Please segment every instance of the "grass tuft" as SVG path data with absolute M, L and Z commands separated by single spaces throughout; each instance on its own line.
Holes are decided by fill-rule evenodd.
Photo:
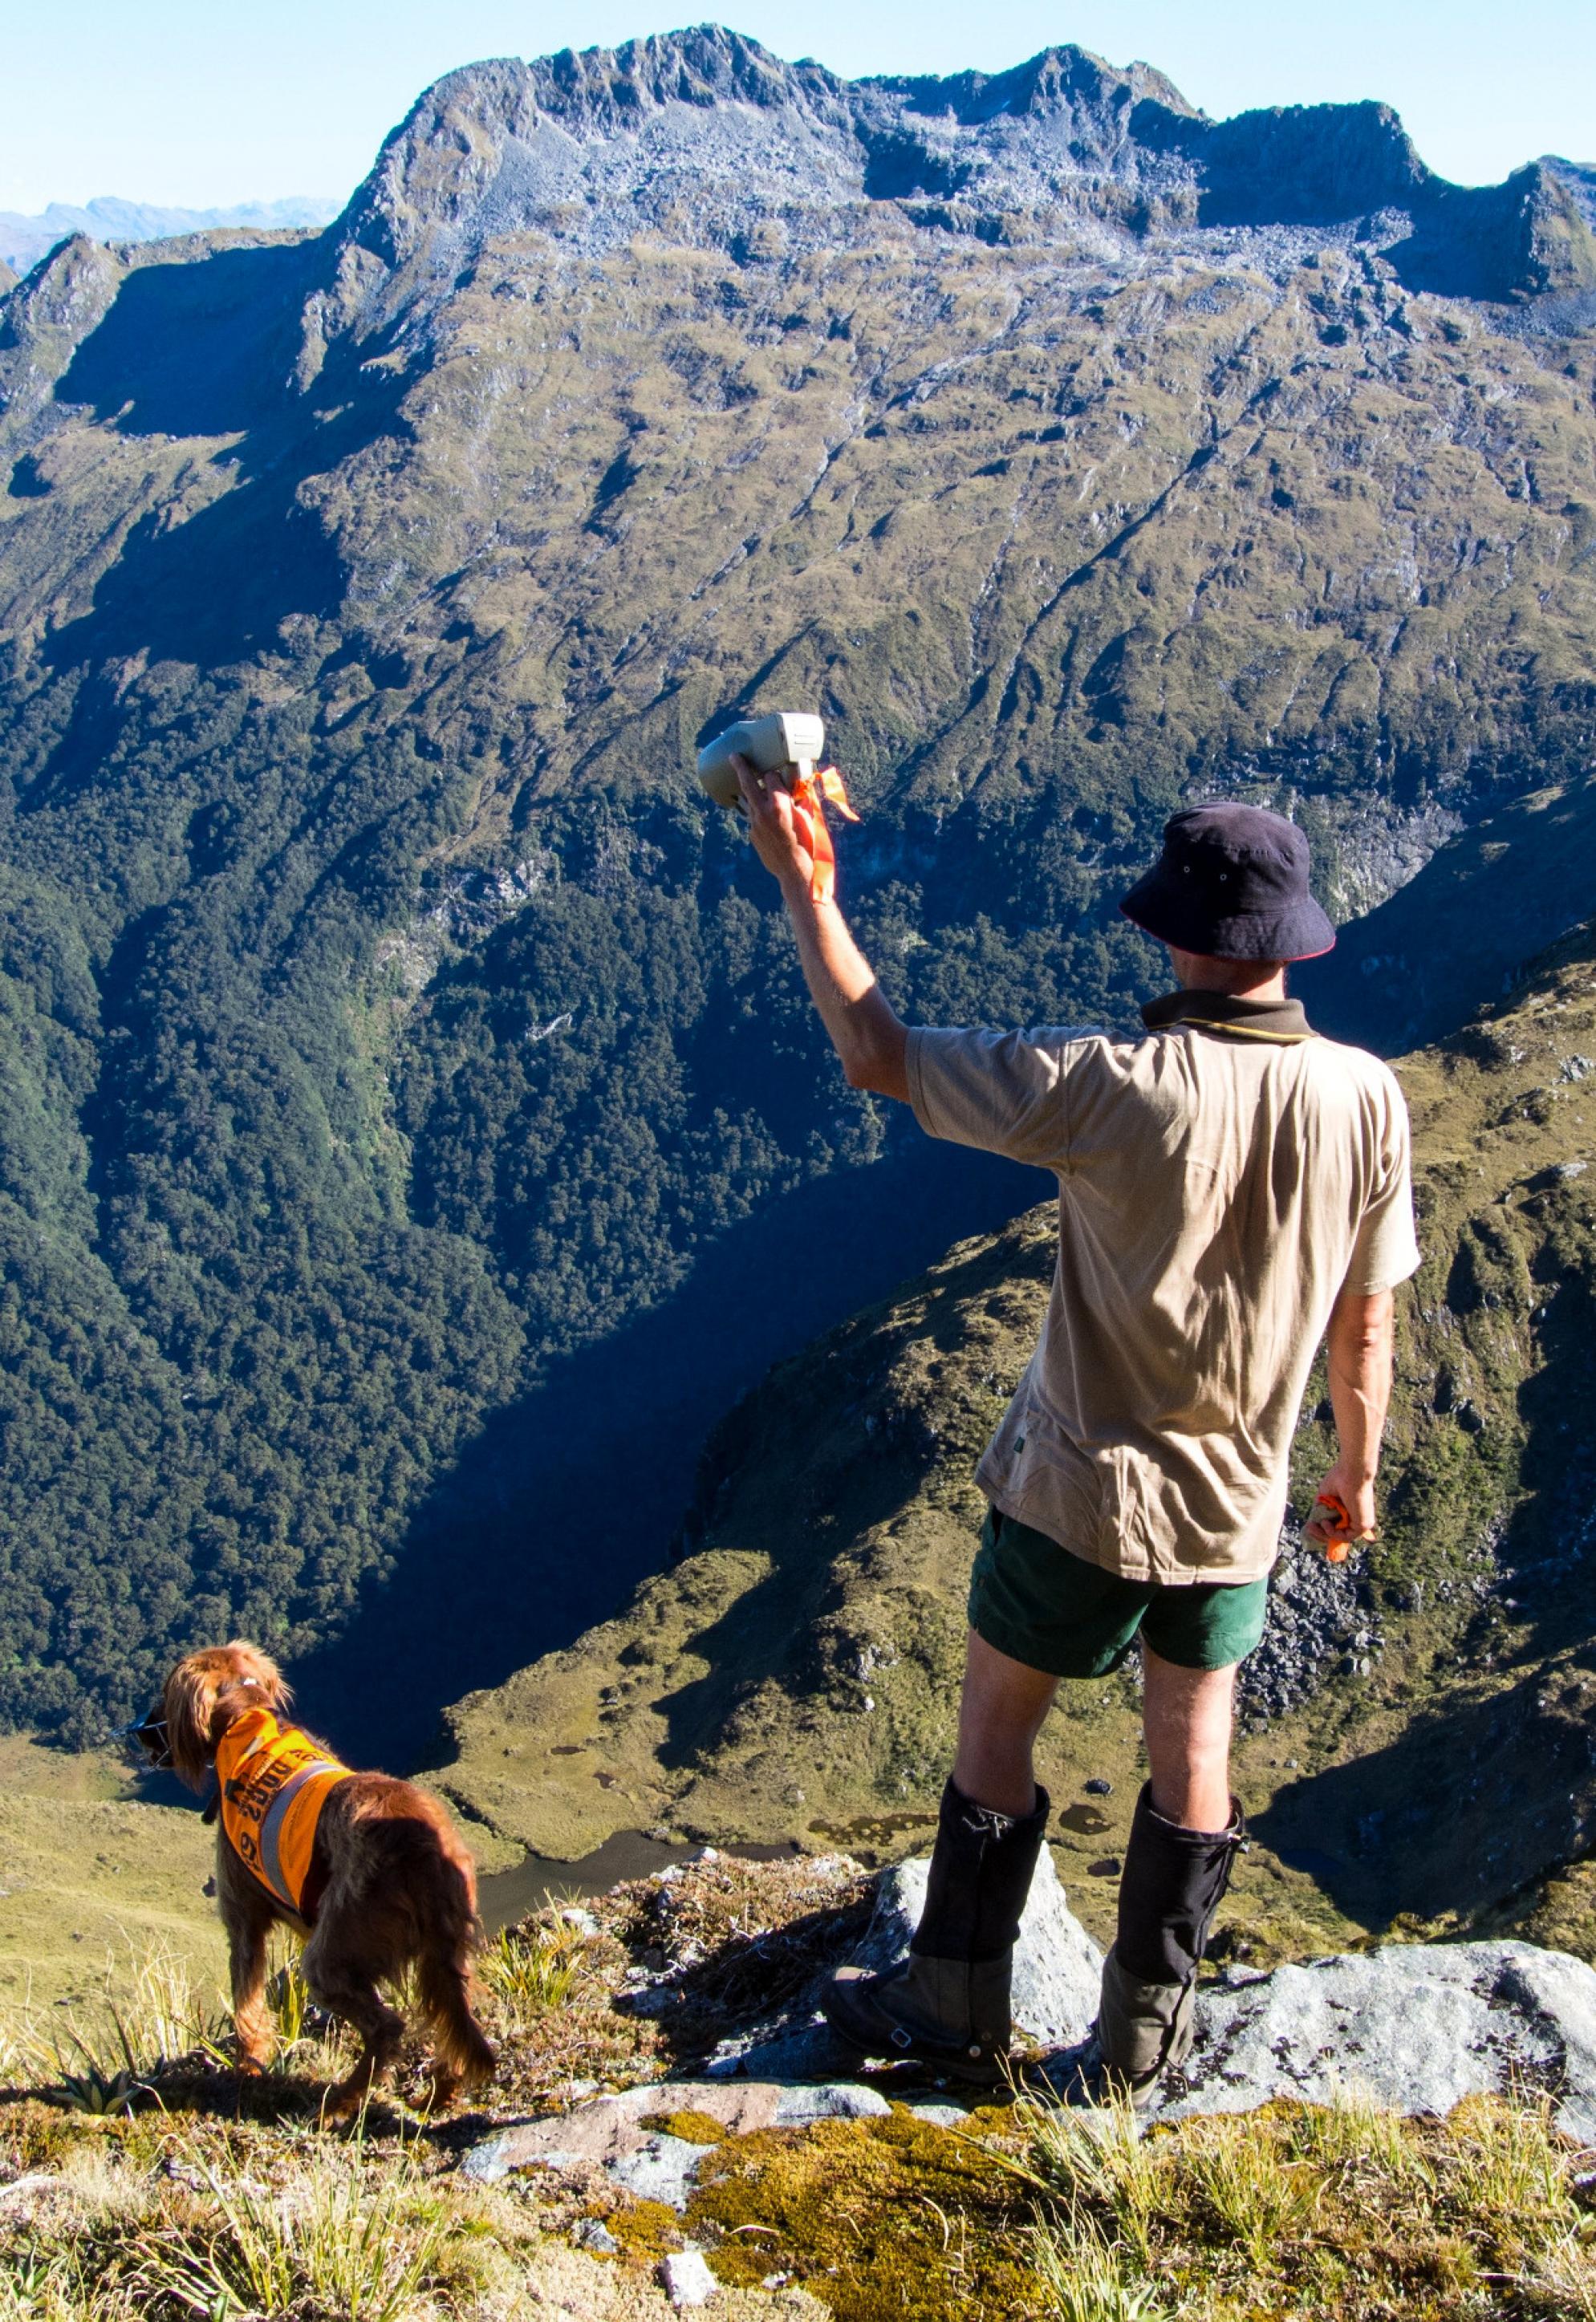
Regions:
M 219 2059 L 225 2024 L 218 1996 L 198 1993 L 186 1961 L 165 1944 L 142 1950 L 129 1943 L 125 1959 L 107 1956 L 99 1989 L 90 2000 L 38 2013 L 25 2003 L 0 2034 L 9 2077 L 48 2083 L 60 2102 L 70 2110 L 102 2116 L 129 2112 L 147 2098 L 161 2066 L 197 2051 Z
M 1324 2191 L 1324 2179 L 1306 2164 L 1292 2161 L 1273 2136 L 1237 2134 L 1232 2120 L 1195 2124 L 1183 2142 L 1183 2172 L 1221 2230 L 1243 2249 L 1253 2268 L 1261 2272 L 1280 2258 L 1280 2244 L 1305 2235 L 1312 2226 Z
M 270 2188 L 244 2175 L 226 2180 L 212 2168 L 203 2171 L 211 2204 L 195 2223 L 160 2233 L 138 2269 L 137 2287 L 150 2300 L 169 2301 L 207 2322 L 229 2322 L 229 2317 L 290 2315 L 307 2310 L 345 2317 L 344 2322 L 398 2322 L 413 2310 L 419 2292 L 437 2270 L 450 2227 L 445 2209 L 420 2173 L 412 2144 L 386 2150 L 380 2174 L 366 2170 L 363 2142 L 358 2139 L 344 2166 L 334 2170 L 324 2156 Z
M 500 2020 L 513 2033 L 526 2033 L 568 1999 L 577 1980 L 586 1938 L 580 1928 L 547 1913 L 516 1928 L 505 1929 L 484 1951 L 479 1963 L 480 1979 L 496 2004 Z

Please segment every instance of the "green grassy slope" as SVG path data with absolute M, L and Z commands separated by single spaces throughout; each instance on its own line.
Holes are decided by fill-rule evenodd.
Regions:
M 1416 1123 L 1425 1265 L 1404 1300 L 1382 1533 L 1344 1621 L 1324 1631 L 1308 1696 L 1281 1717 L 1246 1716 L 1238 1778 L 1260 1837 L 1232 1915 L 1235 1940 L 1290 1949 L 1412 1914 L 1466 1917 L 1587 1844 L 1596 1797 L 1587 1731 L 1596 1613 L 1590 1564 L 1596 1218 L 1587 1158 L 1596 1142 L 1596 929 L 1586 924 L 1506 1002 L 1399 1066 Z M 1035 1339 L 1051 1268 L 1053 1214 L 1044 1208 L 995 1237 L 960 1245 L 919 1282 L 775 1371 L 728 1421 L 709 1451 L 690 1554 L 641 1588 L 625 1614 L 450 1714 L 455 1755 L 437 1779 L 499 1833 L 548 1853 L 577 1856 L 619 1827 L 662 1823 L 708 1837 L 844 1844 L 886 1856 L 925 1843 L 951 1747 L 965 1582 L 982 1504 L 969 1481 L 975 1459 Z M 1054 1833 L 1075 1900 L 1099 1922 L 1139 1778 L 1132 1679 L 1067 1689 L 1041 1745 L 1041 1769 L 1066 1817 Z M 1294 1459 L 1301 1506 L 1332 1456 L 1321 1405 L 1311 1392 Z M 1114 1785 L 1099 1805 L 1081 1787 L 1096 1774 Z

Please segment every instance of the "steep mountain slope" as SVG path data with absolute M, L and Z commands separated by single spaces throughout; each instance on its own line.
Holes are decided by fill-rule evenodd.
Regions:
M 1588 1568 L 1596 1412 L 1596 1214 L 1588 1163 L 1596 1132 L 1596 923 L 1586 923 L 1511 1001 L 1399 1065 L 1417 1136 L 1424 1266 L 1405 1300 L 1381 1539 L 1362 1571 L 1335 1575 L 1291 1532 L 1278 1578 L 1270 1641 L 1247 1672 L 1239 1780 L 1261 1843 L 1232 1918 L 1240 1939 L 1289 1947 L 1355 1924 L 1382 1925 L 1397 1912 L 1468 1915 L 1596 1841 L 1596 1778 L 1587 1729 L 1596 1672 L 1596 1588 Z M 903 1852 L 923 1842 L 950 1752 L 968 1571 L 982 1504 L 969 1480 L 976 1458 L 1035 1339 L 1052 1266 L 1051 1206 L 993 1238 L 960 1245 L 921 1281 L 773 1372 L 711 1441 L 683 1561 L 644 1585 L 625 1614 L 450 1714 L 455 1751 L 439 1781 L 500 1835 L 563 1857 L 583 1854 L 618 1827 L 665 1824 L 699 1835 Z M 1064 1815 L 1055 1834 L 1078 1908 L 1109 1895 L 1137 1784 L 1133 1679 L 1067 1689 L 1041 1742 L 1041 1769 Z M 1310 1395 L 1294 1459 L 1300 1508 L 1331 1458 L 1325 1408 Z M 1082 1794 L 1089 1775 L 1114 1781 L 1101 1805 Z
M 1006 76 L 848 84 L 711 29 L 617 52 L 471 67 L 427 94 L 331 228 L 58 250 L 0 308 L 0 706 L 6 1523 L 0 1714 L 80 1733 L 138 1702 L 175 1641 L 243 1626 L 300 1657 L 370 1751 L 414 1747 L 439 1702 L 574 1633 L 660 1558 L 707 1421 L 766 1361 L 1022 1199 L 1014 1175 L 928 1156 L 838 1083 L 795 991 L 785 939 L 726 818 L 702 810 L 687 770 L 694 743 L 751 700 L 819 702 L 867 813 L 847 859 L 848 894 L 902 1004 L 931 1019 L 1122 1014 L 1145 960 L 1113 904 L 1173 803 L 1221 788 L 1289 804 L 1316 836 L 1326 899 L 1342 917 L 1382 901 L 1446 838 L 1518 793 L 1583 775 L 1596 633 L 1596 422 L 1589 233 L 1575 174 L 1546 164 L 1481 193 L 1433 179 L 1383 108 L 1324 108 L 1206 123 L 1158 77 L 1059 49 Z M 1531 902 L 1525 950 L 1566 922 Z

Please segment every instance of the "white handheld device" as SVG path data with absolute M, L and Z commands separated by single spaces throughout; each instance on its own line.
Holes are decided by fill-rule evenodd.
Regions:
M 825 740 L 824 720 L 812 713 L 774 713 L 736 723 L 706 745 L 697 757 L 697 773 L 702 788 L 714 801 L 729 808 L 740 803 L 736 772 L 729 761 L 734 754 L 744 756 L 760 773 L 785 775 L 787 788 L 793 781 L 812 772 L 822 756 Z

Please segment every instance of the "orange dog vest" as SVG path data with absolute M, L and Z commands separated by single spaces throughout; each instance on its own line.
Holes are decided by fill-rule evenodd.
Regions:
M 315 1897 L 307 1895 L 316 1826 L 330 1790 L 351 1770 L 327 1756 L 300 1729 L 281 1726 L 271 1711 L 249 1710 L 230 1725 L 216 1751 L 221 1819 L 225 1836 L 243 1863 L 277 1902 L 308 1922 L 314 1914 Z

